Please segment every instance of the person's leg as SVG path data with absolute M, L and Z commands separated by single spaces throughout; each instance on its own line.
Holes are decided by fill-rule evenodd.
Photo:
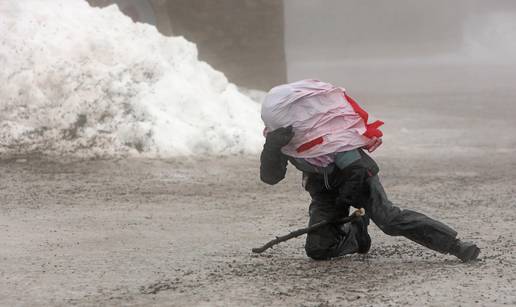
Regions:
M 355 235 L 357 230 L 354 225 L 348 223 L 346 224 L 331 224 L 320 228 L 307 234 L 305 249 L 307 256 L 316 260 L 324 260 L 348 254 L 354 253 L 358 251 L 358 243 Z M 309 225 L 312 225 L 323 220 L 331 220 L 340 217 L 345 216 L 349 214 L 349 208 L 339 207 L 335 206 L 335 197 L 337 196 L 330 192 L 313 196 L 309 211 L 310 218 Z
M 457 232 L 448 226 L 425 215 L 411 210 L 403 210 L 395 206 L 389 201 L 385 192 L 377 176 L 373 176 L 368 179 L 369 195 L 363 204 L 366 212 L 373 221 L 384 233 L 394 236 L 403 236 L 428 248 L 443 253 L 450 253 L 457 243 Z

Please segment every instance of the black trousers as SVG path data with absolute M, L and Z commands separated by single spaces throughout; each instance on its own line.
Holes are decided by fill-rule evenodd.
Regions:
M 366 213 L 377 226 L 386 234 L 394 236 L 403 236 L 428 248 L 443 253 L 448 253 L 456 240 L 457 232 L 448 226 L 425 215 L 411 210 L 401 209 L 393 204 L 388 198 L 377 175 L 367 178 L 365 183 L 367 186 L 366 193 L 358 206 L 364 208 Z M 357 252 L 358 246 L 355 236 L 358 230 L 353 224 L 340 225 L 333 224 L 308 234 L 306 240 L 305 249 L 308 256 L 314 259 L 321 260 Z M 308 181 L 304 187 L 311 193 L 312 200 L 309 210 L 310 219 L 309 225 L 325 220 L 334 218 L 349 214 L 349 208 L 335 203 L 338 196 L 338 189 L 327 190 L 319 175 L 308 175 Z

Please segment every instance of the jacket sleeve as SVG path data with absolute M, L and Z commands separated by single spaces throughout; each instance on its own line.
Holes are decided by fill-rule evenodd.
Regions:
M 281 181 L 285 177 L 287 166 L 288 160 L 287 156 L 282 153 L 280 149 L 272 149 L 266 144 L 265 144 L 260 157 L 260 177 L 262 181 L 268 184 L 273 185 Z

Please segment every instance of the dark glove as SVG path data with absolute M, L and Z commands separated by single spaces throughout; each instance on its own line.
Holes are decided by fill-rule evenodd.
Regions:
M 265 144 L 264 146 L 272 150 L 278 150 L 289 143 L 293 137 L 294 136 L 294 132 L 292 130 L 292 126 L 287 126 L 289 127 L 282 127 L 268 133 L 267 132 Z
M 261 163 L 260 168 L 260 176 L 262 181 L 272 185 L 277 183 L 285 177 L 288 158 L 281 152 L 281 148 L 289 143 L 292 138 L 293 138 L 294 134 L 292 130 L 292 126 L 277 129 L 267 134 L 265 143 L 260 158 Z

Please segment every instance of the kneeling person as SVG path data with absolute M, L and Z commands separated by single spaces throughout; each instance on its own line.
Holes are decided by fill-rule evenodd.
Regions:
M 368 115 L 345 91 L 330 84 L 314 80 L 304 80 L 275 87 L 269 92 L 262 107 L 262 118 L 266 126 L 265 133 L 266 139 L 261 156 L 260 176 L 263 181 L 269 184 L 276 184 L 284 178 L 288 161 L 303 173 L 303 185 L 310 195 L 312 200 L 309 209 L 309 226 L 324 220 L 333 220 L 349 215 L 350 206 L 365 209 L 366 215 L 360 219 L 349 224 L 331 224 L 309 233 L 306 240 L 305 249 L 308 256 L 319 261 L 353 253 L 366 253 L 370 250 L 371 240 L 367 230 L 370 218 L 384 233 L 394 236 L 400 235 L 438 252 L 455 255 L 463 261 L 469 261 L 477 258 L 480 251 L 475 244 L 461 241 L 456 238 L 457 232 L 448 226 L 425 215 L 411 210 L 402 210 L 390 202 L 377 176 L 379 169 L 374 160 L 364 152 L 364 148 L 371 152 L 380 146 L 382 133 L 379 128 L 384 122 L 378 121 L 368 124 Z

